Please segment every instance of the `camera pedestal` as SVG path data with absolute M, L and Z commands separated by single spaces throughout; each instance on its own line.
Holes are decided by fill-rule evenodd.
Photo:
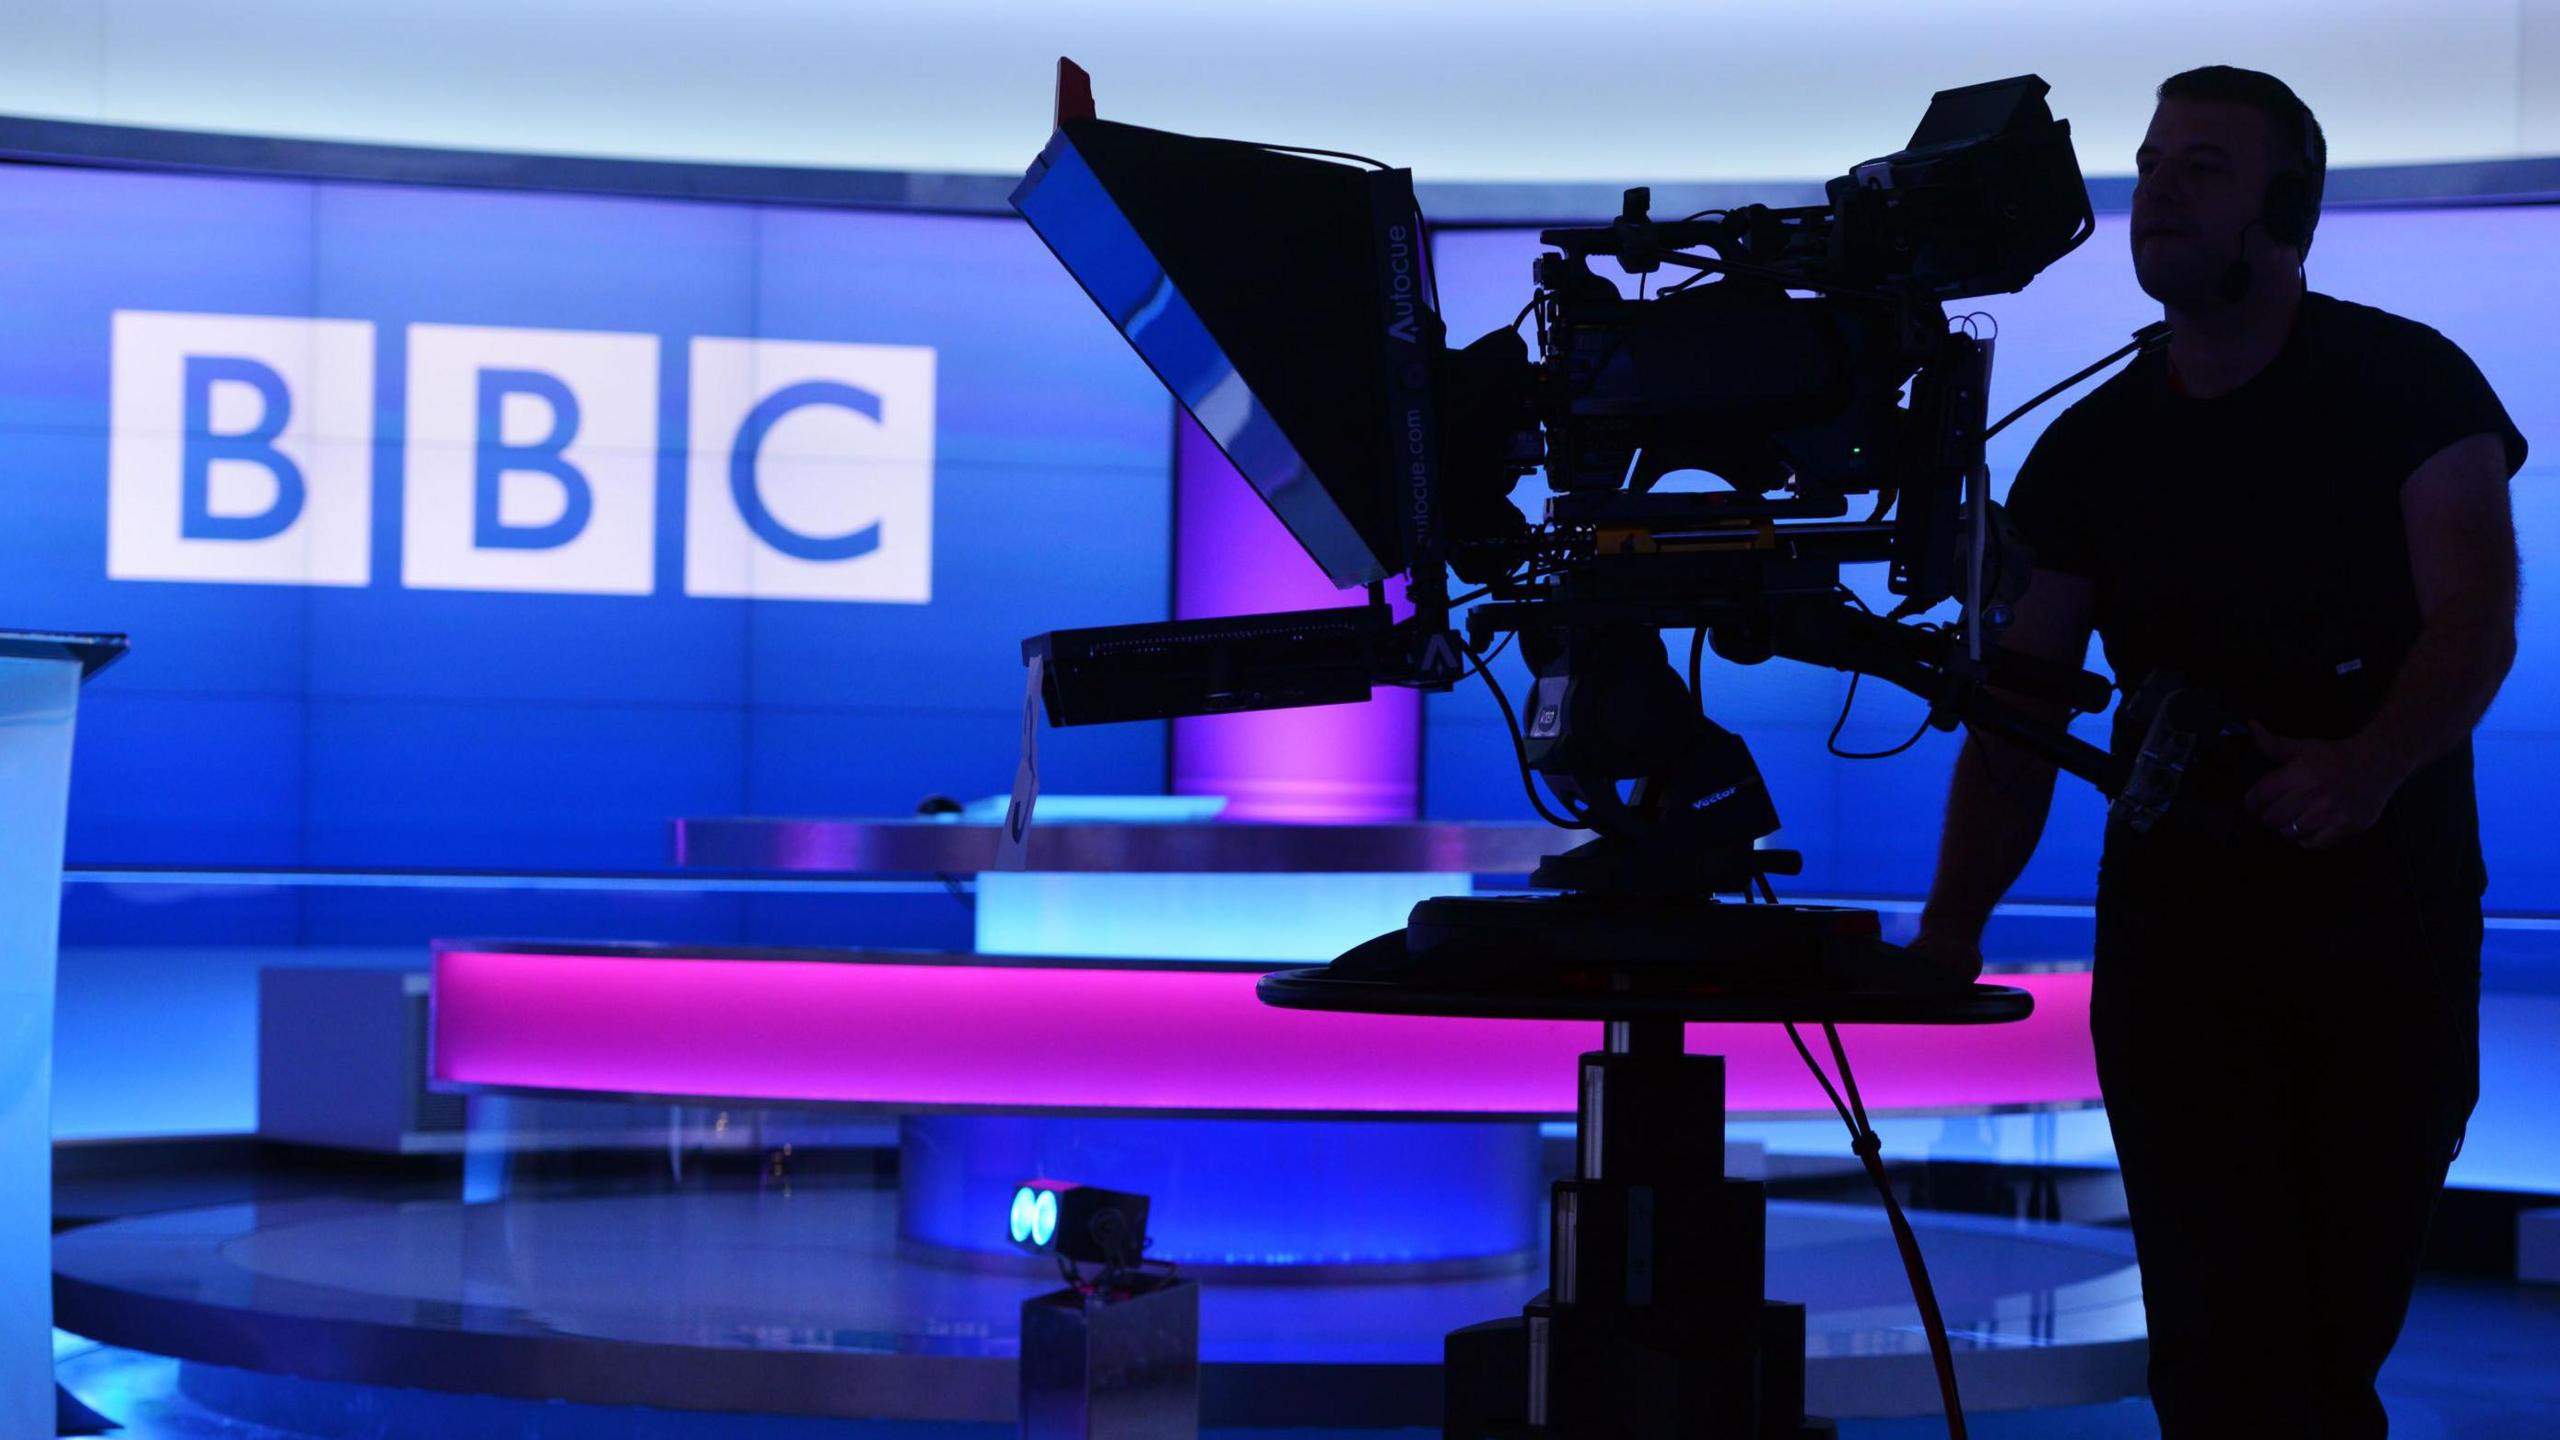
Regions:
M 1830 1424 L 1804 1417 L 1804 1310 L 1764 1296 L 1765 1195 L 1760 1183 L 1723 1176 L 1724 1065 L 1720 1057 L 1683 1054 L 1679 1021 L 1610 1023 L 1607 1049 L 1581 1057 L 1576 1176 L 1554 1185 L 1549 1286 L 1520 1316 L 1458 1331 L 1446 1339 L 1444 1435 L 1472 1440 L 1533 1436 L 1734 1437 L 1776 1440 L 1833 1433 Z
M 1720 1057 L 1685 1054 L 1682 1027 L 1690 1021 L 1982 1024 L 2024 1019 L 2033 1006 L 2025 991 L 1983 984 L 1943 994 L 1773 993 L 1663 989 L 1660 971 L 1647 975 L 1648 990 L 1454 989 L 1338 977 L 1325 968 L 1274 972 L 1257 987 L 1263 1002 L 1289 1008 L 1528 1019 L 1587 1019 L 1605 1022 L 1605 1048 L 1581 1057 L 1575 1177 L 1555 1185 L 1549 1287 L 1520 1315 L 1454 1331 L 1445 1342 L 1445 1440 L 1773 1440 L 1834 1434 L 1829 1422 L 1804 1416 L 1804 1310 L 1763 1295 L 1765 1198 L 1760 1184 L 1723 1175 L 1724 1066 Z

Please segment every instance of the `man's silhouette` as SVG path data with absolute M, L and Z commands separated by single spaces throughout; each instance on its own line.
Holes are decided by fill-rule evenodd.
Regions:
M 2093 1033 L 2141 1265 L 2151 1333 L 2151 1389 L 2165 1435 L 2383 1435 L 2374 1381 L 2404 1318 L 2429 1216 L 2476 1096 L 2481 869 L 2469 737 L 2513 661 L 2518 562 L 2506 484 L 2524 460 L 2525 442 L 2469 358 L 2425 325 L 2306 290 L 2302 269 L 2317 224 L 2326 146 L 2310 110 L 2273 76 L 2217 66 L 2170 78 L 2139 152 L 2130 236 L 2136 273 L 2175 335 L 2053 421 L 2017 478 L 2009 505 L 2036 565 L 2004 645 L 2078 664 L 2094 629 L 2126 695 L 2153 678 L 2197 689 L 2249 725 L 2249 739 L 2194 769 L 2176 811 L 2145 834 L 2111 821 L 2099 877 Z M 1950 970 L 1978 965 L 1981 928 L 2034 849 L 2047 813 L 2054 771 L 1997 740 L 1973 735 L 1958 760 L 1935 883 L 1914 948 Z M 2138 747 L 2143 717 L 2118 708 L 2116 754 Z

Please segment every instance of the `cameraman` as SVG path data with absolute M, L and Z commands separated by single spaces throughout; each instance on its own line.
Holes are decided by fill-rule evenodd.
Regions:
M 2427 326 L 2306 290 L 2301 271 L 2318 217 L 2326 145 L 2310 110 L 2275 77 L 2217 65 L 2169 78 L 2138 156 L 2130 240 L 2140 285 L 2161 304 L 2175 335 L 2053 421 L 2019 474 L 2009 506 L 2037 564 L 2003 644 L 2048 659 L 2081 663 L 2093 629 L 2127 695 L 2155 672 L 2205 690 L 2250 728 L 2218 794 L 2200 762 L 2170 816 L 2144 834 L 2112 821 L 2099 873 L 2092 1030 L 2143 1278 L 2151 1339 L 2150 1386 L 2164 1435 L 2386 1433 L 2374 1380 L 2402 1325 L 2432 1208 L 2476 1097 L 2481 868 L 2469 737 L 2513 661 L 2519 564 L 2506 488 L 2526 445 L 2475 365 Z M 1977 732 L 1957 761 L 1935 880 L 1914 950 L 1958 974 L 1978 967 L 1982 928 L 2035 849 L 2049 809 L 2053 767 Z M 2120 762 L 2141 742 L 2142 721 L 2119 708 L 2113 741 Z

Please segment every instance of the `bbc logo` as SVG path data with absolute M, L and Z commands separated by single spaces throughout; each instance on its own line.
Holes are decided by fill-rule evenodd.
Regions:
M 373 584 L 375 425 L 374 326 L 363 321 L 123 311 L 113 315 L 107 572 L 111 579 L 342 586 Z M 639 595 L 654 590 L 658 541 L 660 339 L 652 335 L 419 323 L 407 327 L 399 492 L 399 584 L 418 589 Z M 689 342 L 688 453 L 683 458 L 683 593 L 696 596 L 914 603 L 930 601 L 935 352 L 927 347 L 699 337 Z

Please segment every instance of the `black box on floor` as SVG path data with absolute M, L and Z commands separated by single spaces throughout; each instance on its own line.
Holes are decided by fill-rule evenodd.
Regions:
M 1196 1282 L 1150 1276 L 1126 1289 L 1094 1294 L 1067 1288 L 1025 1300 L 1021 1314 L 1020 1413 L 1022 1440 L 1197 1440 L 1199 1432 L 1198 1293 Z

